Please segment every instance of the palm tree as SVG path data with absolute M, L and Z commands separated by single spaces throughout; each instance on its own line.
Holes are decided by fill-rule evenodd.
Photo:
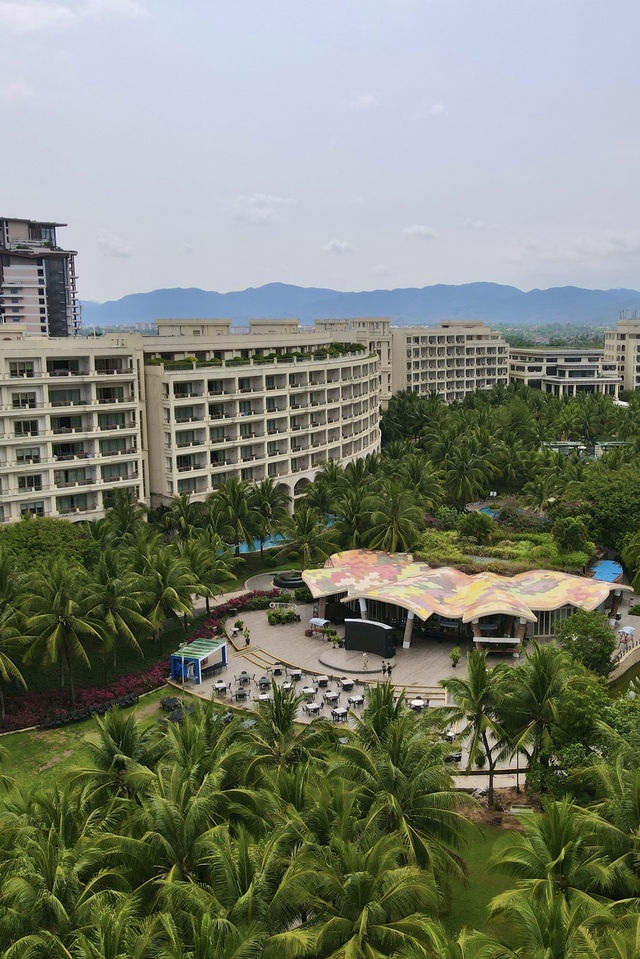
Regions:
M 179 550 L 180 559 L 184 562 L 199 585 L 196 591 L 205 598 L 206 612 L 210 612 L 210 598 L 221 592 L 225 581 L 234 579 L 232 568 L 236 561 L 219 536 L 205 530 L 194 540 L 190 540 L 181 544 Z
M 118 710 L 96 718 L 97 738 L 89 738 L 86 745 L 91 757 L 91 765 L 84 767 L 74 767 L 64 778 L 71 787 L 80 786 L 83 791 L 83 799 L 92 808 L 96 805 L 109 805 L 116 797 L 129 796 L 140 796 L 154 778 L 151 770 L 158 758 L 162 747 L 154 741 L 151 731 L 137 720 L 135 714 L 125 715 Z
M 423 506 L 432 510 L 441 504 L 444 496 L 443 483 L 443 473 L 439 470 L 435 469 L 429 457 L 422 453 L 414 453 L 400 461 L 400 475 L 409 489 L 414 491 Z
M 500 712 L 504 694 L 504 684 L 507 668 L 503 663 L 492 669 L 488 668 L 486 651 L 472 649 L 467 655 L 467 678 L 452 677 L 440 682 L 455 705 L 443 707 L 439 709 L 449 722 L 466 723 L 459 734 L 460 740 L 469 742 L 467 772 L 482 755 L 487 761 L 489 783 L 488 800 L 491 807 L 494 802 L 494 775 L 498 760 L 505 753 L 506 733 L 500 721 Z
M 404 849 L 395 836 L 383 836 L 372 843 L 352 844 L 335 841 L 332 845 L 330 858 L 318 856 L 316 873 L 308 893 L 308 911 L 317 918 L 308 926 L 313 938 L 312 954 L 340 959 L 385 959 L 404 947 L 428 945 L 433 923 L 429 916 L 437 904 L 436 890 L 427 873 L 414 866 L 402 865 Z
M 74 934 L 71 954 L 78 959 L 153 959 L 161 955 L 166 956 L 167 935 L 162 916 L 153 915 L 142 918 L 141 913 L 141 903 L 136 896 L 121 897 L 117 902 L 98 902 L 89 912 L 89 921 Z
M 366 484 L 358 487 L 349 487 L 339 494 L 334 503 L 333 510 L 336 520 L 334 530 L 342 545 L 348 549 L 359 548 L 364 545 L 364 539 L 367 531 L 370 512 L 374 497 L 367 491 Z
M 48 666 L 59 661 L 68 674 L 72 706 L 75 706 L 75 689 L 73 675 L 73 659 L 80 659 L 90 666 L 87 644 L 92 641 L 103 644 L 105 636 L 105 630 L 99 619 L 90 613 L 86 598 L 86 581 L 84 572 L 77 566 L 55 558 L 45 569 L 39 570 L 31 576 L 29 582 L 28 615 L 25 630 L 29 645 L 24 657 L 24 663 Z
M 616 888 L 622 879 L 629 880 L 632 876 L 622 860 L 610 861 L 596 840 L 593 818 L 568 800 L 547 804 L 542 814 L 522 816 L 525 833 L 511 833 L 507 844 L 502 844 L 493 859 L 493 866 L 518 879 L 519 888 L 535 895 L 548 883 L 556 895 L 562 895 L 570 901 L 582 902 L 588 896 L 596 902 Z
M 459 811 L 467 799 L 453 790 L 451 779 L 443 763 L 441 744 L 431 740 L 412 714 L 405 707 L 399 718 L 391 722 L 379 744 L 368 747 L 356 741 L 344 744 L 329 769 L 329 778 L 336 776 L 354 784 L 364 816 L 363 834 L 387 834 L 396 836 L 405 847 L 409 860 L 428 870 L 440 887 L 451 876 L 463 877 L 462 862 L 454 851 L 461 845 L 469 826 L 468 820 Z
M 544 885 L 540 895 L 532 896 L 526 892 L 510 890 L 495 898 L 491 904 L 490 918 L 501 917 L 506 920 L 507 938 L 514 951 L 505 955 L 527 959 L 600 959 L 606 954 L 601 950 L 602 938 L 600 930 L 614 924 L 614 913 L 605 905 L 595 905 L 592 900 L 586 898 L 571 904 L 564 896 L 556 895 L 550 885 Z
M 21 635 L 16 625 L 18 619 L 11 609 L 5 609 L 0 612 L 0 721 L 5 719 L 5 703 L 2 683 L 16 682 L 21 684 L 26 690 L 27 684 L 18 667 L 13 660 L 14 650 L 18 649 L 21 641 Z
M 247 781 L 252 782 L 257 772 L 267 767 L 278 767 L 291 765 L 298 761 L 304 753 L 307 740 L 313 737 L 313 726 L 299 726 L 296 722 L 296 714 L 305 697 L 296 693 L 295 689 L 283 690 L 272 680 L 272 698 L 268 701 L 260 702 L 257 709 L 253 714 L 256 724 L 246 736 L 250 745 L 250 755 L 245 758 L 245 777 Z
M 119 544 L 129 544 L 146 522 L 144 509 L 133 497 L 130 492 L 117 490 L 113 493 L 111 505 L 106 511 L 105 518 L 112 537 Z
M 512 745 L 512 752 L 521 751 L 528 754 L 530 770 L 539 765 L 543 777 L 542 788 L 545 788 L 544 774 L 549 766 L 548 751 L 552 745 L 551 727 L 559 722 L 559 702 L 563 692 L 569 683 L 581 682 L 575 671 L 570 670 L 568 656 L 563 650 L 551 645 L 542 646 L 534 641 L 527 652 L 525 661 L 505 674 L 505 693 L 500 707 L 503 725 L 508 732 Z
M 9 553 L 4 548 L 0 547 L 0 614 L 7 610 L 14 611 L 18 608 L 20 598 L 24 584 L 24 576 L 19 575 L 14 562 Z
M 204 512 L 203 504 L 190 502 L 191 493 L 186 492 L 174 495 L 168 510 L 163 514 L 162 523 L 164 528 L 172 532 L 180 541 L 185 542 L 192 538 L 201 525 Z
M 258 536 L 260 544 L 260 551 L 261 563 L 263 559 L 263 552 L 264 540 L 273 534 L 281 521 L 288 515 L 290 500 L 290 496 L 282 485 L 275 483 L 271 478 L 267 478 L 258 483 L 254 483 L 250 491 L 250 506 L 258 515 Z
M 187 565 L 169 548 L 161 548 L 154 551 L 149 558 L 145 571 L 140 580 L 140 589 L 147 619 L 151 622 L 155 633 L 156 641 L 160 640 L 162 628 L 166 620 L 172 617 L 179 621 L 179 616 L 183 616 L 183 624 L 193 609 L 192 594 L 198 590 L 199 585 Z
M 226 480 L 218 486 L 216 492 L 210 494 L 209 500 L 219 498 L 221 518 L 231 531 L 232 541 L 235 547 L 235 556 L 239 555 L 241 543 L 252 544 L 257 530 L 256 518 L 251 509 L 248 483 L 233 477 Z
M 303 569 L 311 566 L 314 559 L 325 560 L 336 546 L 336 534 L 332 527 L 327 527 L 323 516 L 316 510 L 306 506 L 299 506 L 291 517 L 286 518 L 281 522 L 279 530 L 285 542 L 284 546 L 277 551 L 276 558 L 285 557 L 295 552 L 299 556 Z
M 137 574 L 123 573 L 116 553 L 112 550 L 105 550 L 102 555 L 91 581 L 88 585 L 86 599 L 88 614 L 100 620 L 104 627 L 103 657 L 105 687 L 107 682 L 107 653 L 112 649 L 115 667 L 117 659 L 117 648 L 121 641 L 143 655 L 137 638 L 152 632 L 152 624 L 141 612 L 142 597 L 140 587 L 140 578 Z
M 369 545 L 375 549 L 381 549 L 389 552 L 408 551 L 417 543 L 423 513 L 416 504 L 412 493 L 404 487 L 399 480 L 387 480 L 382 485 L 373 503 L 369 533 Z
M 471 501 L 479 494 L 486 490 L 491 479 L 495 473 L 495 469 L 491 464 L 487 457 L 472 453 L 457 441 L 444 465 L 445 471 L 445 484 L 450 500 L 455 504 L 463 504 Z

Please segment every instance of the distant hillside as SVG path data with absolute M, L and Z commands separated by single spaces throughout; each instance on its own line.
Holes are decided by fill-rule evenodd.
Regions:
M 524 292 L 514 287 L 491 283 L 474 283 L 459 285 L 440 284 L 421 288 L 349 292 L 277 283 L 230 293 L 178 288 L 131 294 L 120 299 L 103 303 L 82 302 L 84 325 L 115 325 L 151 322 L 159 318 L 194 318 L 225 317 L 239 323 L 253 317 L 295 317 L 308 322 L 315 319 L 357 316 L 390 316 L 397 324 L 435 323 L 445 319 L 480 319 L 486 322 L 513 325 L 568 323 L 603 325 L 614 324 L 621 309 L 640 310 L 640 292 L 626 289 L 592 290 L 575 287 L 562 287 Z

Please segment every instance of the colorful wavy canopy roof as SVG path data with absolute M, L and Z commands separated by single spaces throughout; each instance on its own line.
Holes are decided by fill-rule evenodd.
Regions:
M 533 570 L 510 577 L 487 573 L 469 575 L 450 567 L 433 569 L 424 563 L 414 561 L 410 554 L 391 554 L 378 551 L 352 550 L 334 554 L 327 560 L 323 569 L 303 571 L 302 576 L 314 598 L 346 592 L 349 600 L 368 598 L 406 608 L 424 621 L 435 613 L 451 619 L 461 619 L 465 623 L 480 617 L 499 614 L 513 615 L 531 622 L 537 621 L 534 611 L 547 611 L 570 605 L 589 611 L 596 609 L 608 597 L 610 589 L 626 587 L 550 570 Z

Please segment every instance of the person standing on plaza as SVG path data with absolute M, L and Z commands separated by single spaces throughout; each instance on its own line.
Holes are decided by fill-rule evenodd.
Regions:
M 366 671 L 368 668 L 368 656 L 366 652 L 364 652 L 363 655 L 363 669 Z

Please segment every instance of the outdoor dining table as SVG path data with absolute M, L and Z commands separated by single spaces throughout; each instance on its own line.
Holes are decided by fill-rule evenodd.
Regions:
M 421 711 L 424 707 L 428 706 L 428 701 L 426 701 L 421 698 L 416 698 L 409 701 L 409 705 L 411 709 L 417 711 Z
M 359 706 L 363 705 L 364 701 L 364 696 L 360 694 L 357 694 L 349 697 L 348 701 L 351 706 Z
M 275 663 L 272 668 L 272 672 L 274 676 L 281 676 L 284 671 L 284 666 L 280 663 Z
M 341 722 L 346 722 L 348 715 L 348 710 L 344 707 L 334 707 L 331 711 L 332 718 L 336 721 Z
M 282 683 L 280 688 L 283 690 L 287 691 L 292 689 L 293 684 L 289 681 L 286 681 Z
M 325 689 L 328 685 L 329 677 L 325 675 L 318 675 L 317 680 L 318 686 Z
M 342 689 L 348 691 L 353 689 L 354 684 L 353 680 L 346 677 L 342 677 L 340 682 Z
M 227 690 L 227 683 L 222 680 L 218 680 L 213 684 L 214 688 L 218 692 L 223 692 Z
M 180 700 L 176 697 L 166 697 L 161 700 L 161 705 L 162 709 L 168 711 L 172 711 L 178 707 Z
M 249 683 L 251 678 L 246 671 L 242 671 L 237 678 L 238 682 L 244 685 Z
M 302 675 L 302 670 L 296 668 L 289 671 L 289 676 L 291 680 L 295 681 L 301 679 Z
M 324 694 L 324 700 L 329 703 L 333 703 L 337 702 L 339 698 L 339 694 L 336 692 L 331 690 L 327 690 Z
M 265 693 L 260 693 L 257 698 L 261 701 L 269 701 L 271 698 L 271 694 L 267 692 Z
M 316 693 L 315 687 L 311 686 L 302 686 L 302 692 L 305 696 L 310 697 L 314 697 Z
M 314 702 L 310 702 L 305 704 L 304 708 L 307 713 L 311 715 L 317 714 L 322 709 L 321 704 Z
M 270 688 L 271 684 L 271 680 L 266 676 L 259 677 L 258 684 L 260 689 Z
M 237 701 L 242 700 L 247 700 L 247 693 L 244 687 L 236 690 L 233 694 L 233 698 Z

